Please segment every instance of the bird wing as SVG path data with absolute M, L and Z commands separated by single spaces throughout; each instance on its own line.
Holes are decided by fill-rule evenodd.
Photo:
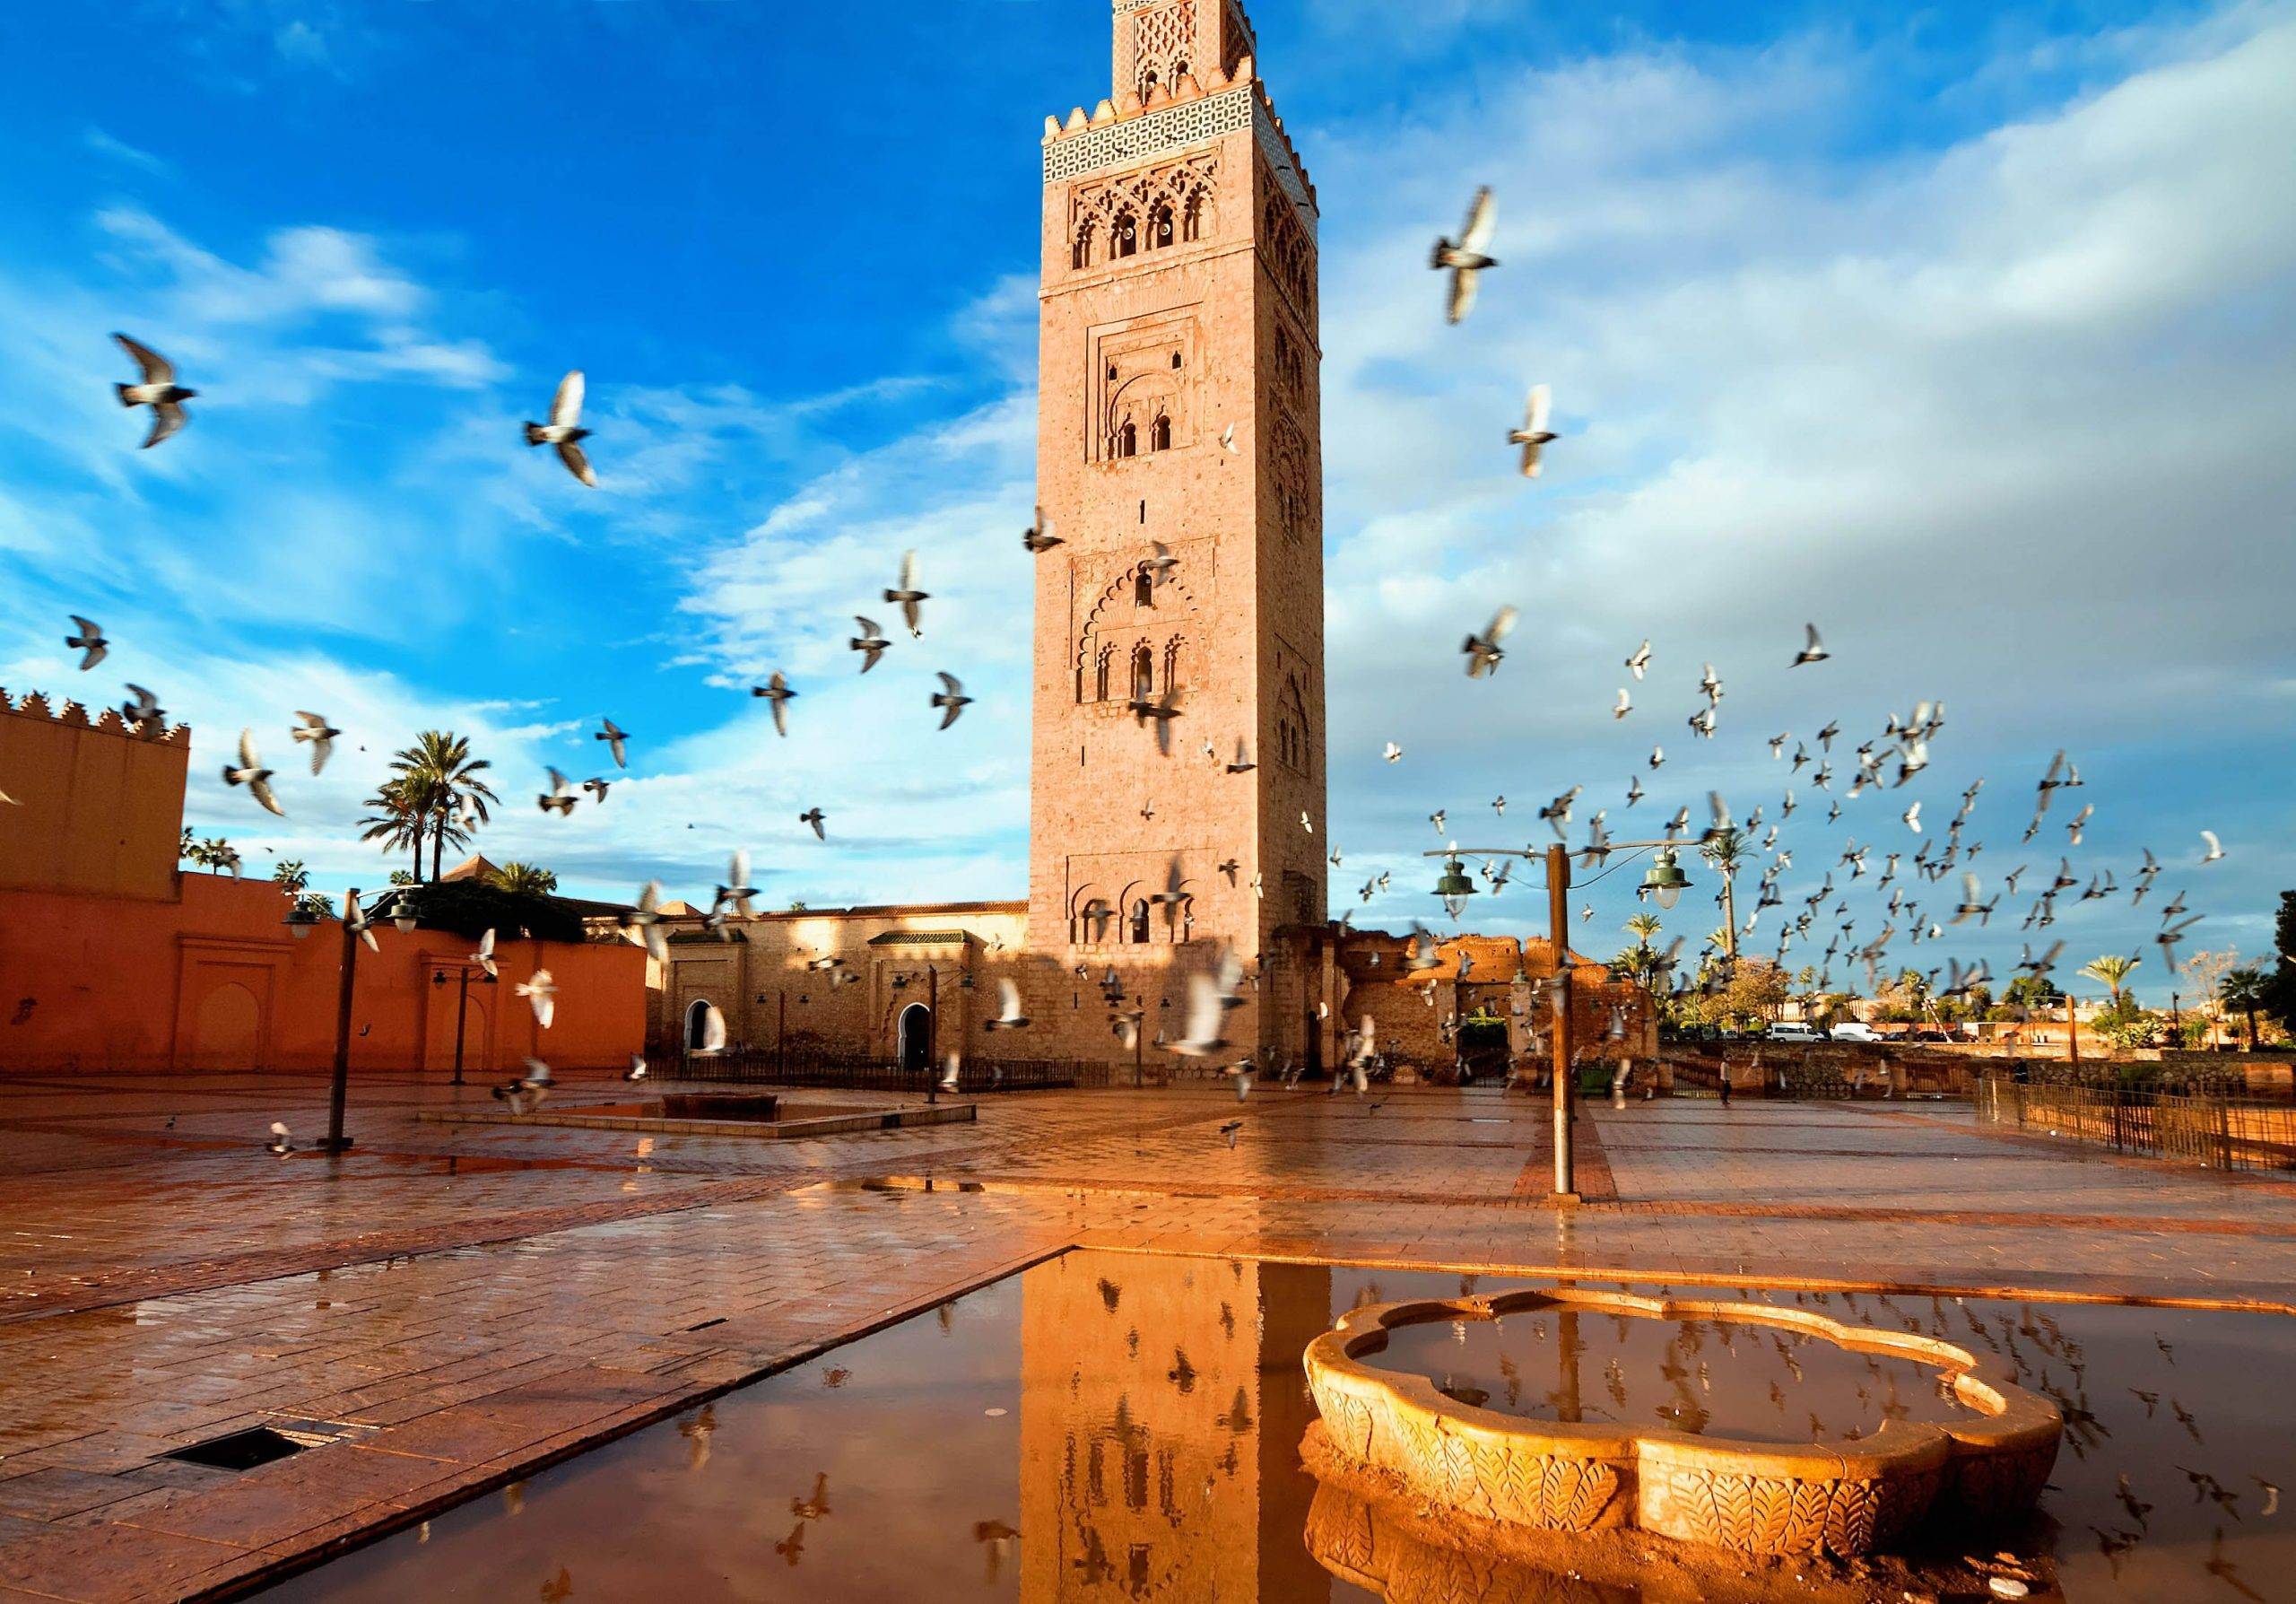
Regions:
M 1534 435 L 1546 432 L 1551 411 L 1551 389 L 1547 384 L 1540 383 L 1533 387 L 1528 393 L 1525 432 Z
M 704 1051 L 715 1052 L 722 1050 L 726 1047 L 726 1023 L 722 1014 L 715 1005 L 706 1005 L 702 1035 L 702 1048 Z
M 1814 623 L 1805 623 L 1806 649 L 1811 652 L 1818 652 L 1823 649 L 1820 633 Z
M 550 416 L 552 426 L 571 426 L 578 423 L 585 397 L 585 377 L 582 370 L 575 370 L 568 372 L 562 379 L 552 401 Z
M 1491 240 L 1495 225 L 1495 203 L 1491 188 L 1486 186 L 1479 189 L 1467 215 L 1459 244 L 1463 251 L 1479 255 L 1483 253 Z
M 916 588 L 916 553 L 914 549 L 904 552 L 900 572 L 900 588 L 904 591 L 913 591 Z
M 731 886 L 737 892 L 746 890 L 750 869 L 750 858 L 745 849 L 735 849 L 732 854 L 729 867 Z
M 1518 619 L 1518 609 L 1511 605 L 1501 606 L 1493 616 L 1485 637 L 1488 642 L 1494 646 L 1510 632 Z
M 1009 978 L 1003 978 L 998 981 L 1000 1006 L 999 1018 L 1009 1020 L 1021 1018 L 1021 1000 L 1016 983 Z
M 238 748 L 239 765 L 242 769 L 255 769 L 260 766 L 253 744 L 251 728 L 243 728 Z
M 572 440 L 561 440 L 555 447 L 557 454 L 573 476 L 588 487 L 597 488 L 599 482 L 580 444 Z
M 1457 269 L 1453 271 L 1448 309 L 1448 320 L 1456 325 L 1468 315 L 1475 300 L 1478 275 L 1466 269 Z
M 277 801 L 267 781 L 257 778 L 249 782 L 249 792 L 261 806 L 275 815 L 284 817 L 283 809 Z
M 137 364 L 144 382 L 152 384 L 172 384 L 176 376 L 172 364 L 154 351 L 124 334 L 116 333 L 113 336 Z
M 1191 1044 L 1206 1044 L 1219 1039 L 1224 1012 L 1218 986 L 1209 974 L 1198 973 L 1190 977 L 1185 1041 Z
M 946 694 L 952 697 L 962 695 L 962 687 L 961 682 L 954 676 L 944 671 L 936 671 L 936 676 L 942 683 Z
M 152 427 L 142 449 L 148 449 L 166 440 L 180 431 L 187 422 L 187 413 L 178 402 L 162 401 L 154 405 Z
M 787 723 L 786 702 L 783 699 L 776 697 L 770 700 L 770 715 L 778 735 L 787 737 Z

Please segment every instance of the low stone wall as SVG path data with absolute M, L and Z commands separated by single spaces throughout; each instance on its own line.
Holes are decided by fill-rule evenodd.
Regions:
M 1726 1073 L 1734 1095 L 1813 1099 L 1971 1095 L 1978 1077 L 2008 1060 L 1885 1044 L 1843 1042 L 1805 1043 L 1754 1042 L 1737 1043 L 1667 1043 L 1659 1050 L 1659 1085 L 1665 1089 L 1718 1090 Z

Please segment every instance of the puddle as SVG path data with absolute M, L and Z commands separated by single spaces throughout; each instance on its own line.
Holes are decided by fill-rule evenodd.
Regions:
M 1692 1434 L 1770 1443 L 1851 1441 L 1872 1436 L 1892 1417 L 1926 1423 L 1985 1417 L 1955 1399 L 1937 1370 L 1905 1358 L 1860 1353 L 1805 1333 L 1735 1321 L 1663 1320 L 1603 1313 L 1541 1311 L 1510 1313 L 1499 1319 L 1424 1322 L 1393 1329 L 1386 1347 L 1358 1356 L 1373 1367 L 1422 1376 L 1457 1401 L 1534 1419 L 1668 1426 Z
M 1659 1600 L 1693 1594 L 1571 1579 L 1568 1565 L 1521 1573 L 1448 1557 L 1330 1495 L 1300 1467 L 1297 1446 L 1314 1413 L 1299 1369 L 1299 1349 L 1347 1307 L 1523 1284 L 1441 1276 L 1076 1251 L 454 1510 L 275 1588 L 272 1600 L 909 1600 L 917 1599 L 1350 1601 L 1378 1598 L 1365 1578 L 1423 1581 L 1483 1579 L 1456 1596 Z M 2056 1398 L 2067 1408 L 2067 1439 L 2036 1521 L 1970 1539 L 1979 1555 L 2005 1549 L 2048 1559 L 2066 1598 L 2183 1602 L 2288 1598 L 2296 1571 L 2296 1513 L 2271 1488 L 2296 1485 L 2296 1402 L 2286 1387 L 2296 1324 L 2277 1317 L 1909 1298 L 1768 1294 L 1847 1321 L 1944 1337 L 1976 1352 L 1982 1369 Z M 1857 1387 L 1885 1401 L 1891 1388 L 1855 1354 L 1801 1344 L 1796 1380 L 1763 1329 L 1685 1334 L 1678 1323 L 1578 1316 L 1582 1407 L 1648 1411 L 1692 1390 L 1714 1432 L 1761 1424 L 1771 1376 L 1837 1433 L 1859 1424 Z M 1544 1339 L 1511 1315 L 1483 1362 L 1450 1356 L 1452 1373 L 1504 1399 L 1503 1353 L 1520 1376 L 1526 1407 L 1562 1387 L 1552 1315 Z M 1731 1569 L 1732 1598 L 1803 1599 L 1795 1567 Z M 1345 1563 L 1359 1532 L 1385 1546 L 1381 1566 Z M 1929 1384 L 1898 1378 L 1897 1397 L 1911 1411 Z M 1624 1405 L 1608 1395 L 1608 1356 L 1629 1382 Z M 1767 1365 L 1760 1382 L 1724 1375 L 1742 1361 Z M 1447 1323 L 1425 1329 L 1439 1345 L 1458 1347 Z M 1761 1290 L 1717 1288 L 1712 1295 L 1763 1299 Z M 1670 1343 L 1683 1379 L 1664 1374 Z

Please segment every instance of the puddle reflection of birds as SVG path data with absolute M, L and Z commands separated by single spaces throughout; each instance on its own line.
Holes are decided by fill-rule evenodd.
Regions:
M 799 1563 L 802 1556 L 806 1524 L 801 1520 L 795 1524 L 787 1537 L 775 1544 L 774 1552 L 783 1557 L 789 1567 L 794 1569 Z
M 2140 1529 L 2140 1532 L 2149 1530 L 2147 1517 L 2154 1506 L 2150 1503 L 2138 1499 L 2132 1490 L 2126 1472 L 2118 1474 L 2117 1497 Z
M 2260 1512 L 2262 1516 L 2268 1517 L 2276 1514 L 2281 1490 L 2279 1486 L 2261 1477 L 2251 1474 L 2250 1478 L 2266 1494 L 2266 1503 Z
M 1001 1521 L 975 1521 L 973 1531 L 974 1540 L 982 1546 L 985 1556 L 985 1581 L 993 1583 L 999 1579 L 1002 1565 L 1021 1535 L 1018 1530 Z
M 2173 1414 L 2196 1443 L 2204 1443 L 2205 1439 L 2197 1428 L 2195 1417 L 2172 1397 L 2170 1400 Z
M 827 1500 L 826 1472 L 818 1472 L 811 1495 L 804 1498 L 793 1497 L 790 1501 L 791 1512 L 801 1521 L 815 1521 L 827 1517 L 831 1512 Z
M 2266 1597 L 2238 1578 L 2234 1565 L 2222 1556 L 2223 1530 L 2220 1527 L 2213 1530 L 2209 1557 L 2204 1568 L 2244 1597 L 2265 1604 Z
M 2090 1529 L 2096 1536 L 2100 1551 L 2108 1561 L 2112 1577 L 2118 1580 L 2122 1556 L 2138 1542 L 2141 1534 L 2131 1532 L 2109 1532 L 2092 1525 Z
M 538 1591 L 539 1604 L 560 1604 L 572 1595 L 574 1589 L 570 1570 L 562 1565 L 556 1576 L 542 1583 Z

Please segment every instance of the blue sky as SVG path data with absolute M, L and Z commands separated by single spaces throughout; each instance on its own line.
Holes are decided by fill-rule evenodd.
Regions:
M 132 6 L 142 26 L 54 6 L 0 17 L 0 684 L 116 701 L 134 678 L 199 728 L 192 822 L 315 865 L 326 888 L 381 875 L 348 828 L 391 748 L 433 723 L 474 731 L 512 803 L 483 850 L 552 864 L 580 892 L 705 887 L 730 844 L 749 845 L 770 897 L 828 902 L 1017 894 L 1024 882 L 1028 567 L 1014 540 L 1031 503 L 1037 145 L 1042 118 L 1106 93 L 1107 11 L 1093 0 L 840 9 L 645 4 L 363 5 L 236 2 Z M 1851 839 L 1910 852 L 1899 809 L 1918 796 L 1934 821 L 1980 775 L 1981 874 L 2070 854 L 2082 877 L 2155 850 L 2206 920 L 2201 945 L 2266 952 L 2274 895 L 2292 884 L 2296 357 L 2296 8 L 1979 7 L 1428 5 L 1258 3 L 1262 66 L 1322 197 L 1335 912 L 1379 866 L 1397 882 L 1358 922 L 1425 918 L 1426 814 L 1513 798 L 1500 840 L 1530 840 L 1537 799 L 1579 782 L 1622 836 L 1717 787 L 1743 812 L 1783 790 L 1763 737 L 1839 719 L 1856 738 L 1929 696 L 1950 718 L 1920 782 L 1790 826 L 1797 896 Z M 285 771 L 287 713 L 306 705 L 352 733 L 326 777 L 288 779 L 283 825 L 211 778 L 231 732 L 250 722 Z M 1465 335 L 1445 328 L 1423 250 L 1480 181 L 1500 192 L 1501 270 Z M 166 349 L 203 391 L 189 432 L 154 453 L 112 399 L 117 327 Z M 928 639 L 854 682 L 842 637 L 910 545 L 936 598 Z M 589 371 L 596 494 L 517 440 L 571 365 Z M 628 782 L 564 826 L 532 808 L 544 764 L 596 773 L 601 713 L 639 734 Z M 2144 947 L 2141 991 L 2166 992 L 2150 913 L 2121 900 L 2061 909 L 2068 961 Z M 2018 850 L 2033 783 L 2060 745 L 2080 760 L 2098 815 L 2079 850 L 2057 826 Z M 1553 382 L 1566 439 L 1535 489 L 1494 449 L 1531 379 Z M 1453 650 L 1500 595 L 1525 615 L 1506 667 L 1469 693 Z M 744 687 L 778 666 L 800 684 L 795 739 L 775 743 Z M 980 700 L 956 731 L 926 739 L 931 670 L 951 668 Z M 66 610 L 105 623 L 115 656 L 83 681 L 59 645 Z M 1608 718 L 1625 652 L 1648 633 L 1658 656 L 1630 721 Z M 1706 660 L 1729 684 L 1714 743 L 1683 728 Z M 1607 951 L 1629 907 L 1622 874 L 1591 896 L 1585 945 Z M 2014 958 L 2015 925 L 1903 955 Z M 1827 630 L 1833 662 L 1786 673 L 1805 617 Z M 1631 813 L 1622 793 L 1655 739 L 1673 760 Z M 1538 911 L 1511 894 L 1474 914 L 1503 930 Z M 795 824 L 816 802 L 832 814 L 828 848 Z M 2200 827 L 2223 835 L 2228 860 L 2198 868 Z M 1713 920 L 1694 896 L 1673 922 L 1696 938 Z

